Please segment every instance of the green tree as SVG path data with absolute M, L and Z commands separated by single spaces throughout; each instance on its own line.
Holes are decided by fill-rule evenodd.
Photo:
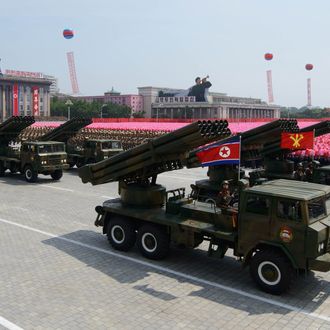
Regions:
M 71 98 L 73 105 L 70 106 L 70 113 L 71 117 L 95 117 L 93 118 L 101 117 L 101 108 L 102 110 L 102 118 L 129 118 L 132 112 L 131 108 L 125 105 L 119 105 L 111 103 L 104 104 L 100 102 L 94 102 L 90 103 L 79 99 Z M 56 116 L 68 117 L 68 107 L 65 103 L 68 99 L 60 99 L 56 97 L 51 98 L 50 111 L 51 116 Z

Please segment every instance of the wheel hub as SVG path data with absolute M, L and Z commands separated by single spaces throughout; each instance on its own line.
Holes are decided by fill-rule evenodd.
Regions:
M 124 242 L 125 238 L 125 233 L 123 229 L 118 225 L 116 225 L 112 227 L 111 232 L 112 239 L 118 244 L 120 244 Z
M 265 283 L 269 285 L 275 285 L 279 283 L 281 279 L 281 274 L 280 270 L 276 264 L 272 262 L 268 261 L 264 261 L 259 265 L 258 269 L 258 273 L 261 280 Z
M 157 241 L 155 237 L 155 236 L 150 233 L 144 233 L 142 237 L 142 245 L 145 250 L 150 253 L 154 252 L 157 248 Z

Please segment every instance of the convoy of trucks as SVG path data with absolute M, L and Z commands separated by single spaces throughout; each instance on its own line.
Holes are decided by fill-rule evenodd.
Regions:
M 80 167 L 86 164 L 99 162 L 123 151 L 121 141 L 108 139 L 93 139 L 85 138 L 82 143 L 78 143 L 72 139 L 78 134 L 81 129 L 92 123 L 91 118 L 73 118 L 54 129 L 39 138 L 40 141 L 57 141 L 65 143 L 68 156 L 68 164 L 72 167 L 76 166 Z
M 329 184 L 330 166 L 314 170 L 313 177 L 317 183 L 295 181 L 285 176 L 284 170 L 293 165 L 284 158 L 279 146 L 280 132 L 297 132 L 298 126 L 295 120 L 281 120 L 270 123 L 241 135 L 241 162 L 260 159 L 259 154 L 268 165 L 268 180 L 262 180 L 253 186 L 235 166 L 213 167 L 207 172 L 210 179 L 194 182 L 192 194 L 187 194 L 184 187 L 166 191 L 166 187 L 157 183 L 157 176 L 163 172 L 200 166 L 196 153 L 204 146 L 214 141 L 224 140 L 231 135 L 227 120 L 199 121 L 147 142 L 127 151 L 122 151 L 117 141 L 101 140 L 87 140 L 84 149 L 74 161 L 78 166 L 77 159 L 82 159 L 78 173 L 84 183 L 90 182 L 94 185 L 117 181 L 120 197 L 108 200 L 95 208 L 97 213 L 95 225 L 100 226 L 113 248 L 126 252 L 136 244 L 143 256 L 152 259 L 163 259 L 169 254 L 171 244 L 194 249 L 204 242 L 208 243 L 207 256 L 222 259 L 230 248 L 234 256 L 245 266 L 249 266 L 252 278 L 263 291 L 273 294 L 280 294 L 288 290 L 294 276 L 304 271 L 315 270 L 325 272 L 330 271 L 330 188 Z M 43 136 L 37 141 L 22 141 L 17 144 L 17 138 L 22 130 L 34 123 L 34 117 L 12 117 L 0 125 L 0 177 L 8 170 L 22 173 L 28 182 L 35 182 L 40 174 L 50 175 L 55 180 L 62 178 L 62 170 L 69 167 L 65 150 L 68 140 L 90 121 L 83 119 L 73 119 Z M 233 205 L 218 204 L 217 197 L 220 180 L 232 180 L 237 191 L 237 202 Z M 312 128 L 319 132 L 328 132 L 327 124 Z M 275 171 L 279 179 L 269 180 Z M 70 152 L 71 162 L 76 156 L 76 152 Z M 96 157 L 101 149 L 101 157 Z

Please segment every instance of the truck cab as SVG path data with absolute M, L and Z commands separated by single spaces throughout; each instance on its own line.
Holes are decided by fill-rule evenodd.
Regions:
M 121 141 L 116 140 L 112 140 L 102 139 L 104 140 L 96 139 L 89 139 L 84 141 L 82 148 L 76 148 L 73 152 L 69 151 L 69 163 L 72 168 L 76 164 L 78 168 L 86 164 L 90 164 L 98 162 L 109 158 L 114 155 L 123 151 L 122 145 Z
M 55 180 L 59 180 L 63 174 L 63 169 L 70 167 L 67 163 L 67 155 L 65 149 L 65 144 L 61 142 L 54 142 L 51 141 L 47 142 L 23 142 L 19 148 L 9 146 L 7 149 L 6 155 L 0 157 L 0 174 L 3 175 L 8 168 L 12 173 L 21 172 L 24 176 L 27 182 L 36 182 L 39 174 L 50 175 Z
M 330 187 L 318 184 L 280 179 L 272 181 L 246 189 L 241 193 L 240 200 L 238 222 L 238 241 L 236 255 L 242 257 L 247 261 L 251 261 L 250 266 L 252 276 L 265 291 L 273 293 L 281 293 L 289 284 L 289 275 L 292 270 L 313 270 L 326 272 L 330 270 L 330 243 L 329 239 L 330 217 Z
M 325 166 L 314 168 L 312 177 L 312 181 L 315 183 L 325 184 L 326 185 L 330 185 L 330 165 L 327 165 Z

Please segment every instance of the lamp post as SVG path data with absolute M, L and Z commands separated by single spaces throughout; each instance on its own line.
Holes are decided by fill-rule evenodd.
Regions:
M 68 120 L 70 120 L 70 106 L 74 105 L 73 104 L 73 103 L 69 98 L 65 103 L 66 106 L 67 104 L 68 108 Z
M 103 104 L 101 107 L 100 119 L 101 118 L 103 118 L 103 109 L 107 107 L 107 104 Z

